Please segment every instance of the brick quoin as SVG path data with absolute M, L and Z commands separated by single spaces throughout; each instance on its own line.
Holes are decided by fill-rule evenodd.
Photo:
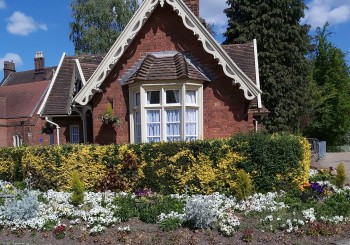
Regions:
M 92 101 L 93 115 L 93 134 L 94 141 L 100 144 L 121 143 L 129 143 L 129 117 L 128 106 L 129 102 L 127 86 L 122 87 L 118 80 L 125 72 L 147 52 L 176 51 L 185 52 L 212 76 L 212 81 L 204 84 L 204 99 L 203 104 L 204 110 L 204 137 L 207 139 L 228 137 L 238 132 L 247 132 L 253 130 L 253 120 L 252 115 L 247 115 L 248 102 L 244 97 L 243 91 L 237 87 L 232 85 L 232 79 L 226 77 L 221 67 L 211 54 L 206 53 L 201 43 L 193 33 L 184 26 L 182 20 L 172 9 L 169 5 L 165 4 L 164 7 L 158 6 L 120 59 L 117 64 L 109 74 L 101 87 L 103 92 L 95 95 Z M 114 113 L 121 118 L 121 124 L 112 128 L 103 125 L 98 117 L 105 111 L 110 99 L 113 99 L 113 105 Z M 189 0 L 184 2 L 188 3 L 197 2 Z

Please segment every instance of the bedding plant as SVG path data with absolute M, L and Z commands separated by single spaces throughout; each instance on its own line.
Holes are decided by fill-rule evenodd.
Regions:
M 268 235 L 274 236 L 278 234 L 287 237 L 295 236 L 299 239 L 307 239 L 329 239 L 342 233 L 349 223 L 350 211 L 350 187 L 338 188 L 335 184 L 337 177 L 330 175 L 325 179 L 325 170 L 311 170 L 310 175 L 310 181 L 292 190 L 275 192 L 257 193 L 238 199 L 233 196 L 216 192 L 208 195 L 200 194 L 179 194 L 163 195 L 147 189 L 140 189 L 133 193 L 107 191 L 103 192 L 93 192 L 85 191 L 81 204 L 73 205 L 71 199 L 74 192 L 61 192 L 50 190 L 44 192 L 27 188 L 19 190 L 9 182 L 0 181 L 0 193 L 2 197 L 0 209 L 0 224 L 3 232 L 0 239 L 5 239 L 4 234 L 11 234 L 13 242 L 20 240 L 24 231 L 31 231 L 32 237 L 42 233 L 52 239 L 66 241 L 78 239 L 81 243 L 106 239 L 116 239 L 120 243 L 129 243 L 140 234 L 136 227 L 145 226 L 158 227 L 158 233 L 148 242 L 151 244 L 152 239 L 162 239 L 160 234 L 179 234 L 175 231 L 186 229 L 190 232 L 197 231 L 206 233 L 210 232 L 215 235 L 208 235 L 208 239 L 232 242 L 236 241 L 249 243 L 260 242 L 262 238 L 268 244 Z M 79 237 L 74 236 L 74 231 L 80 230 Z M 116 235 L 111 237 L 111 232 Z

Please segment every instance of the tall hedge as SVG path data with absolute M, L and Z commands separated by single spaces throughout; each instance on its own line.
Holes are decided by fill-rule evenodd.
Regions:
M 218 140 L 187 142 L 161 143 L 129 145 L 111 145 L 105 146 L 87 145 L 40 146 L 34 147 L 12 148 L 0 148 L 0 179 L 12 181 L 30 177 L 35 187 L 43 189 L 69 190 L 72 172 L 77 169 L 86 188 L 92 190 L 102 185 L 107 188 L 110 181 L 118 182 L 117 186 L 124 191 L 134 191 L 140 188 L 149 188 L 155 191 L 165 193 L 201 193 L 206 194 L 218 191 L 224 193 L 235 194 L 238 169 L 242 169 L 251 176 L 255 190 L 264 192 L 274 190 L 291 188 L 307 181 L 310 163 L 310 150 L 307 140 L 301 137 L 288 134 L 268 135 L 270 134 L 240 134 L 228 139 Z

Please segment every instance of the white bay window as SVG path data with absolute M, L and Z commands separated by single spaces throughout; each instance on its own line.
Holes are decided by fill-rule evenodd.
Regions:
M 185 140 L 190 141 L 202 138 L 202 84 L 195 84 L 184 83 L 182 84 L 144 84 L 130 88 L 130 101 L 133 101 L 130 106 L 130 118 L 131 138 L 131 143 L 150 142 L 159 142 L 163 141 L 168 142 Z

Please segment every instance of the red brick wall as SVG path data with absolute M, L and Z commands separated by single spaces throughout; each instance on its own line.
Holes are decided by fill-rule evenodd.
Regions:
M 56 123 L 60 126 L 59 132 L 60 138 L 60 144 L 63 144 L 70 143 L 70 126 L 73 125 L 79 125 L 79 132 L 80 142 L 83 143 L 83 131 L 82 122 L 80 116 L 77 116 L 73 117 L 61 117 L 53 118 L 52 121 Z M 56 128 L 53 133 L 54 135 L 54 143 L 57 144 L 57 133 Z
M 183 1 L 192 11 L 198 18 L 199 15 L 199 0 L 183 0 Z
M 46 145 L 49 144 L 49 136 L 41 133 L 41 128 L 45 125 L 45 121 L 39 117 L 35 114 L 32 118 L 27 118 L 5 119 L 1 119 L 0 126 L 0 146 L 6 147 L 13 146 L 13 135 L 18 134 L 22 137 L 23 143 L 29 145 L 37 145 L 42 144 Z
M 103 92 L 95 95 L 92 102 L 93 106 L 93 116 L 94 142 L 102 144 L 115 143 L 125 143 L 129 142 L 128 90 L 127 87 L 121 87 L 118 78 L 147 52 L 174 51 L 186 52 L 198 62 L 200 63 L 201 67 L 207 70 L 215 78 L 209 83 L 205 84 L 204 89 L 204 138 L 216 138 L 227 137 L 238 132 L 253 130 L 252 115 L 246 115 L 246 101 L 244 98 L 243 91 L 233 86 L 231 80 L 224 75 L 222 67 L 218 65 L 217 61 L 213 59 L 213 56 L 205 52 L 201 43 L 194 34 L 183 26 L 182 19 L 174 12 L 170 6 L 166 4 L 163 8 L 159 6 L 158 7 L 129 47 L 106 79 L 101 88 Z M 115 114 L 121 118 L 121 125 L 113 128 L 109 128 L 102 126 L 102 122 L 97 117 L 105 111 L 110 98 L 113 98 L 114 110 Z

